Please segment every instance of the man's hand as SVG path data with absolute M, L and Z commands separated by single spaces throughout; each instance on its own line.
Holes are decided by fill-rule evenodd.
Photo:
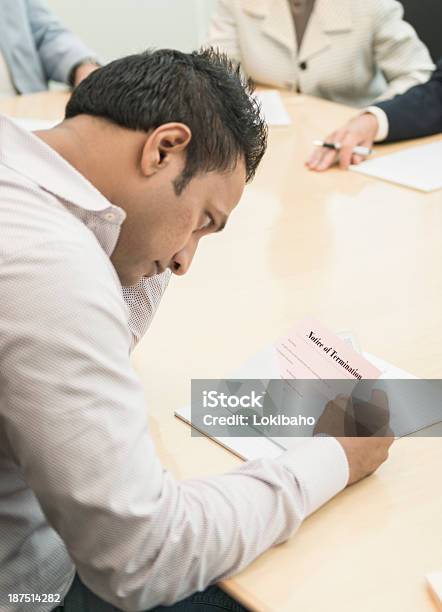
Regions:
M 389 416 L 388 399 L 385 393 L 379 390 L 373 390 L 370 402 L 361 402 L 346 396 L 339 396 L 332 402 L 328 403 L 315 428 L 315 434 L 325 433 L 336 437 L 346 453 L 349 466 L 349 485 L 354 483 L 373 473 L 388 457 L 389 449 L 394 440 L 392 433 L 389 427 Z
M 340 151 L 321 147 L 316 147 L 307 161 L 306 165 L 310 170 L 323 171 L 327 169 L 336 162 L 339 155 L 339 164 L 342 169 L 347 169 L 350 164 L 357 164 L 364 160 L 364 156 L 354 154 L 353 149 L 357 146 L 364 146 L 371 149 L 378 130 L 378 120 L 372 113 L 363 113 L 349 121 L 345 126 L 329 135 L 324 141 L 328 143 L 340 143 Z
M 348 486 L 368 476 L 377 470 L 380 465 L 387 460 L 389 453 L 389 449 L 394 440 L 394 436 L 387 436 L 385 437 L 364 437 L 360 438 L 350 437 L 337 438 L 344 450 L 346 454 L 349 466 L 349 477 Z
M 91 62 L 92 63 L 87 63 L 81 64 L 77 67 L 74 74 L 73 85 L 75 87 L 81 83 L 87 76 L 99 68 L 99 65 Z

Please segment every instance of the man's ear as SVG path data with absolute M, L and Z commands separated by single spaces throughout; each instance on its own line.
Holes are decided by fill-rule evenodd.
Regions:
M 191 141 L 192 135 L 191 130 L 185 124 L 179 123 L 169 123 L 160 126 L 153 131 L 148 136 L 143 147 L 141 158 L 141 171 L 144 176 L 148 177 L 153 175 L 164 167 L 167 167 L 176 155 L 181 155 L 186 149 Z

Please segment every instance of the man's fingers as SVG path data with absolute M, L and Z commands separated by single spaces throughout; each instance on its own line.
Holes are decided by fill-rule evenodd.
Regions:
M 376 406 L 388 412 L 389 408 L 388 396 L 383 390 L 379 389 L 373 389 L 371 393 L 371 403 Z
M 352 403 L 352 399 L 351 396 L 344 394 L 338 394 L 332 403 L 338 406 L 345 412 Z
M 373 389 L 371 395 L 371 404 L 377 408 L 378 416 L 378 424 L 379 428 L 377 434 L 379 436 L 391 436 L 394 434 L 390 428 L 390 416 L 389 403 L 387 394 L 383 391 L 379 389 Z
M 315 435 L 323 433 L 336 437 L 345 436 L 352 436 L 357 435 L 353 411 L 352 398 L 345 395 L 338 395 L 333 401 L 329 401 L 318 421 L 314 431 Z
M 370 401 L 366 401 L 359 399 L 355 399 L 354 406 L 356 424 L 358 435 L 365 436 L 372 436 L 381 437 L 389 434 L 390 416 L 388 405 L 388 398 L 384 391 L 375 388 L 371 393 Z

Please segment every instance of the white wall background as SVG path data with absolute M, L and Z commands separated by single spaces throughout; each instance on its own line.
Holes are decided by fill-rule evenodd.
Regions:
M 61 19 L 92 48 L 96 50 L 102 60 L 106 61 L 132 53 L 141 51 L 148 47 L 166 47 L 189 51 L 198 47 L 205 39 L 210 14 L 216 4 L 216 0 L 47 0 L 48 4 Z

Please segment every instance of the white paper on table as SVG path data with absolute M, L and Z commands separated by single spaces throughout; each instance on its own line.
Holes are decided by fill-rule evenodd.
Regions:
M 33 118 L 10 118 L 14 123 L 23 129 L 29 131 L 45 130 L 53 127 L 62 121 L 62 119 L 53 120 L 49 120 Z
M 275 458 L 286 450 L 293 450 L 305 442 L 305 438 L 299 437 L 272 438 L 268 437 L 231 437 L 227 438 L 213 437 L 214 440 L 244 460 L 251 460 L 263 457 Z M 275 347 L 268 347 L 254 356 L 235 373 L 235 378 L 279 378 Z M 437 414 L 433 420 L 428 414 L 421 414 L 417 411 L 418 405 L 418 398 L 412 398 L 408 395 L 401 396 L 399 387 L 395 386 L 389 389 L 388 382 L 386 391 L 389 397 L 390 402 L 404 402 L 409 405 L 414 400 L 415 404 L 411 406 L 409 419 L 402 423 L 401 436 L 409 434 L 438 422 Z M 382 370 L 382 374 L 379 380 L 415 379 L 415 376 L 365 351 L 362 355 L 376 367 Z M 189 405 L 176 410 L 175 415 L 191 425 L 191 409 Z M 425 386 L 427 381 L 420 381 Z
M 423 412 L 419 411 L 419 385 L 422 384 L 422 392 L 428 393 L 428 383 L 424 381 L 417 381 L 411 398 L 407 386 L 402 391 L 399 385 L 389 385 L 388 381 L 403 379 L 416 379 L 415 376 L 369 353 L 365 352 L 361 355 L 381 371 L 381 375 L 378 379 L 380 386 L 385 379 L 385 389 L 393 409 L 392 419 L 396 411 L 395 406 L 399 405 L 408 413 L 405 417 L 401 409 L 401 437 L 420 430 L 440 421 L 440 415 L 433 407 Z M 213 437 L 214 440 L 244 460 L 252 460 L 257 458 L 266 457 L 274 458 L 286 450 L 293 450 L 306 441 L 304 437 Z M 280 371 L 276 347 L 272 345 L 257 353 L 237 370 L 232 378 L 242 379 L 276 379 L 280 377 Z M 175 415 L 191 425 L 191 409 L 189 405 L 176 410 Z M 435 398 L 441 397 L 439 391 L 435 388 Z M 392 420 L 393 429 L 395 424 Z
M 363 162 L 358 165 L 351 165 L 350 170 L 426 192 L 430 192 L 442 188 L 442 141 L 414 147 L 395 153 Z
M 265 437 L 225 437 L 209 436 L 216 442 L 239 457 L 244 460 L 252 460 L 262 458 L 275 458 L 280 455 L 286 449 L 283 449 L 269 438 Z M 175 410 L 175 416 L 179 418 L 191 426 L 191 407 L 188 405 Z M 206 435 L 203 431 L 199 433 Z
M 417 377 L 365 351 L 364 356 L 382 371 L 377 387 L 384 390 L 389 400 L 391 417 L 391 428 L 402 437 L 424 430 L 441 422 L 442 418 L 441 393 L 441 382 L 437 380 L 418 380 Z M 406 379 L 416 379 L 414 385 L 401 385 L 390 381 L 403 380 Z M 427 401 L 424 405 L 422 401 L 424 397 Z
M 291 124 L 291 119 L 285 107 L 281 96 L 279 92 L 274 90 L 257 91 L 255 95 L 261 105 L 263 115 L 266 121 L 270 125 L 287 125 Z

